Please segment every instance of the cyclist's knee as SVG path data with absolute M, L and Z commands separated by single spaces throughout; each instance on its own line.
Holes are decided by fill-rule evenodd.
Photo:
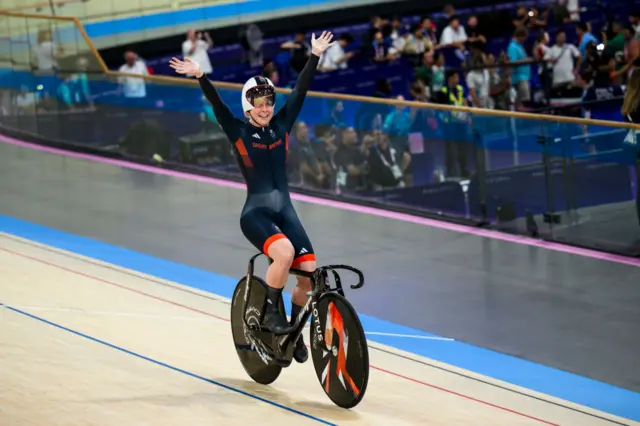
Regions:
M 295 252 L 294 248 L 292 244 L 287 238 L 282 238 L 272 243 L 269 247 L 267 255 L 276 263 L 285 267 L 290 267 L 292 263 Z
M 299 264 L 298 269 L 303 270 L 301 271 L 311 272 L 315 271 L 316 267 L 316 261 L 314 260 L 310 260 L 302 262 Z

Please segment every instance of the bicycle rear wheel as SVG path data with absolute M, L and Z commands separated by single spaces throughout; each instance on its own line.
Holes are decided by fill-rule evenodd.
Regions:
M 238 356 L 242 365 L 249 376 L 258 383 L 266 385 L 275 381 L 281 373 L 282 367 L 276 363 L 270 343 L 273 337 L 271 333 L 265 332 L 248 330 L 243 321 L 244 314 L 249 325 L 260 325 L 262 321 L 266 299 L 266 284 L 261 278 L 253 276 L 249 298 L 245 312 L 243 306 L 247 281 L 246 277 L 242 278 L 238 283 L 233 295 L 231 307 L 231 324 L 233 338 Z M 279 306 L 283 315 L 285 315 L 284 304 L 281 297 Z
M 367 387 L 369 374 L 369 361 L 368 348 L 365 334 L 356 311 L 347 299 L 336 293 L 326 293 L 321 296 L 314 309 L 310 334 L 310 346 L 315 369 L 319 381 L 328 397 L 337 405 L 343 408 L 353 408 L 363 399 Z

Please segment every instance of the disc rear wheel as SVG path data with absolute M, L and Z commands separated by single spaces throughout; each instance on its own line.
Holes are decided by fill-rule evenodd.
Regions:
M 337 405 L 343 408 L 351 408 L 357 405 L 363 398 L 368 384 L 369 368 L 368 348 L 365 334 L 355 309 L 345 298 L 335 293 L 325 293 L 320 298 L 314 310 L 314 315 L 312 319 L 310 335 L 310 345 L 314 365 L 318 379 L 328 397 Z

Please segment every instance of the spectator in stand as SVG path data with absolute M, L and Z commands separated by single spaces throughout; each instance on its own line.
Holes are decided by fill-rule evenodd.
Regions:
M 288 41 L 281 44 L 280 49 L 289 49 L 291 58 L 289 63 L 291 68 L 298 74 L 301 72 L 307 62 L 308 58 L 311 53 L 311 44 L 306 39 L 305 31 L 297 31 L 293 40 Z
M 539 62 L 544 60 L 545 56 L 549 50 L 550 37 L 548 32 L 544 31 L 540 32 L 536 38 L 532 52 L 534 61 Z
M 490 78 L 489 71 L 486 67 L 488 64 L 483 53 L 477 52 L 471 57 L 471 70 L 467 73 L 466 82 L 468 88 L 472 106 L 478 108 L 493 109 L 493 101 L 489 95 L 490 87 Z
M 325 125 L 316 125 L 314 129 L 316 140 L 312 145 L 322 169 L 324 175 L 328 177 L 328 184 L 330 189 L 334 189 L 336 178 L 336 171 L 334 161 L 334 156 L 337 149 L 336 132 L 333 127 Z
M 434 61 L 435 65 L 433 68 L 433 77 L 431 87 L 433 91 L 440 91 L 446 83 L 446 73 L 445 56 L 441 53 L 438 52 L 434 54 Z
M 364 186 L 367 169 L 366 158 L 358 144 L 358 137 L 356 131 L 351 127 L 343 129 L 337 149 L 334 155 L 334 163 L 337 170 L 337 183 L 339 187 L 350 190 L 355 190 Z
M 376 62 L 380 62 L 391 61 L 397 58 L 397 54 L 395 50 L 390 50 L 390 44 L 383 36 L 382 30 L 375 33 L 374 40 L 372 44 L 373 50 L 373 60 Z
M 528 9 L 524 6 L 520 6 L 517 10 L 516 15 L 512 22 L 515 28 L 523 27 L 531 30 L 535 30 L 543 28 L 547 26 L 547 19 L 549 11 L 550 10 L 546 10 L 541 16 L 537 8 L 532 8 Z
M 330 185 L 329 176 L 325 174 L 326 165 L 323 165 L 318 157 L 313 145 L 309 138 L 308 125 L 304 122 L 298 121 L 295 126 L 293 134 L 297 147 L 298 164 L 302 185 L 324 189 L 328 189 Z
M 212 73 L 213 71 L 210 59 L 207 50 L 213 46 L 213 42 L 208 32 L 200 33 L 196 33 L 196 29 L 189 29 L 187 33 L 187 38 L 182 45 L 182 53 L 184 57 L 188 57 L 199 63 L 202 71 L 206 75 Z M 188 74 L 187 77 L 191 77 Z
M 451 18 L 455 15 L 455 10 L 454 6 L 450 4 L 446 4 L 443 9 L 444 17 L 436 23 L 436 39 L 439 40 L 441 39 L 443 31 L 450 23 Z
M 623 53 L 626 44 L 624 26 L 621 22 L 617 21 L 612 24 L 611 29 L 613 36 L 606 41 L 605 50 L 608 55 L 615 57 Z
M 486 38 L 480 31 L 478 26 L 479 24 L 477 16 L 472 15 L 467 19 L 467 24 L 465 29 L 470 47 L 474 47 L 484 52 L 486 48 Z
M 422 65 L 414 70 L 414 79 L 420 81 L 425 89 L 425 93 L 424 93 L 427 98 L 431 97 L 431 89 L 433 78 L 434 69 L 435 63 L 435 53 L 432 49 L 423 54 L 423 58 Z
M 609 82 L 609 84 L 616 84 L 617 79 L 615 76 L 616 59 L 608 54 L 606 50 L 599 50 L 595 42 L 590 42 L 586 48 L 586 55 L 581 66 L 580 73 L 582 84 L 584 88 L 591 81 L 598 79 L 601 81 L 603 75 L 606 75 Z
M 467 34 L 464 27 L 460 23 L 459 17 L 455 16 L 450 17 L 449 25 L 444 29 L 440 39 L 439 48 L 456 47 L 456 54 L 462 61 L 464 58 L 465 44 L 468 40 Z
M 399 35 L 393 42 L 390 51 L 397 55 L 403 55 L 408 44 L 412 36 L 410 31 L 403 28 L 399 31 Z
M 619 84 L 624 84 L 634 68 L 634 63 L 638 55 L 638 42 L 635 38 L 634 26 L 629 22 L 617 33 L 616 37 L 609 42 L 605 48 L 608 52 L 615 60 L 615 69 L 611 76 L 614 83 Z
M 550 39 L 548 32 L 544 31 L 539 33 L 536 39 L 533 50 L 533 58 L 538 64 L 538 73 L 540 82 L 544 93 L 545 100 L 547 103 L 551 96 L 551 90 L 553 83 L 553 69 L 550 62 L 545 61 L 545 57 L 551 48 L 548 46 Z
M 408 37 L 402 53 L 407 56 L 409 61 L 415 64 L 419 63 L 424 52 L 434 48 L 429 40 L 425 37 L 421 27 L 419 25 L 415 25 L 412 29 L 412 35 Z
M 516 109 L 522 110 L 525 103 L 531 101 L 530 80 L 532 58 L 528 57 L 524 45 L 528 37 L 528 30 L 522 26 L 515 29 L 514 36 L 507 49 L 507 54 L 509 58 L 509 63 L 516 65 L 512 70 L 511 80 L 516 92 Z
M 586 57 L 586 49 L 587 45 L 591 42 L 598 44 L 598 39 L 590 32 L 589 25 L 585 22 L 578 22 L 576 25 L 576 32 L 578 39 L 578 49 L 582 57 Z
M 548 23 L 548 19 L 549 9 L 545 10 L 541 15 L 537 8 L 533 7 L 528 12 L 531 19 L 529 22 L 529 30 L 537 30 L 542 29 L 546 27 Z
M 436 46 L 438 43 L 438 37 L 436 25 L 434 24 L 429 16 L 424 16 L 421 21 L 420 27 L 423 33 L 424 38 L 430 42 L 432 46 Z
M 528 28 L 530 24 L 531 18 L 528 12 L 529 12 L 525 6 L 519 6 L 516 12 L 516 16 L 513 18 L 512 23 L 515 29 L 522 27 Z
M 597 72 L 591 76 L 586 74 L 585 79 L 586 85 L 583 92 L 582 101 L 583 114 L 585 118 L 592 119 L 616 121 L 620 121 L 623 117 L 620 116 L 620 99 L 624 97 L 624 91 L 621 85 L 615 84 L 611 84 L 609 74 L 605 69 Z
M 35 74 L 35 82 L 40 88 L 38 91 L 38 96 L 42 96 L 42 103 L 38 106 L 47 108 L 53 105 L 52 100 L 56 97 L 58 84 L 52 77 L 59 68 L 58 60 L 64 52 L 63 47 L 54 43 L 52 32 L 49 28 L 38 30 L 37 39 L 37 44 L 33 49 L 33 54 L 32 58 L 36 60 L 34 65 L 37 70 Z
M 566 16 L 569 19 L 564 22 L 570 21 L 568 22 L 576 22 L 580 21 L 580 9 L 579 0 L 558 0 L 558 4 L 562 7 L 566 8 Z
M 492 65 L 488 70 L 489 71 L 490 89 L 489 93 L 493 103 L 494 109 L 499 110 L 509 110 L 511 106 L 511 91 L 512 87 L 511 78 L 511 68 L 506 66 L 508 59 L 505 55 L 501 55 L 497 62 L 497 67 L 495 66 L 496 62 L 493 55 L 488 55 L 488 63 Z
M 385 26 L 387 25 L 387 21 L 386 21 L 379 16 L 373 16 L 371 19 L 370 26 L 367 32 L 363 36 L 362 41 L 362 53 L 368 57 L 372 57 L 372 44 L 375 38 L 375 34 L 379 31 L 384 31 Z
M 392 42 L 398 39 L 404 31 L 404 26 L 402 22 L 398 16 L 394 16 L 390 24 L 386 26 L 384 32 L 390 40 Z
M 389 134 L 390 134 L 393 139 L 405 137 L 408 135 L 411 124 L 411 118 L 409 108 L 403 105 L 397 105 L 392 111 L 388 113 L 384 119 L 382 129 Z M 395 99 L 399 101 L 405 101 L 404 96 L 398 95 Z M 402 143 L 398 144 L 402 146 Z
M 119 86 L 118 91 L 123 93 L 124 96 L 127 100 L 127 104 L 135 106 L 135 104 L 142 102 L 142 99 L 146 98 L 146 83 L 144 79 L 130 76 L 122 76 L 118 78 Z M 137 54 L 131 50 L 127 50 L 124 55 L 125 59 L 125 63 L 117 70 L 121 73 L 143 75 L 149 75 L 146 64 L 141 60 L 139 58 Z
M 389 113 L 385 119 L 383 125 L 383 132 L 378 132 L 388 138 L 391 146 L 400 155 L 396 158 L 402 162 L 401 166 L 403 173 L 408 169 L 411 158 L 409 147 L 408 136 L 411 131 L 415 114 L 414 115 L 409 107 L 402 105 L 398 105 L 395 110 Z M 400 101 L 405 101 L 404 96 L 400 95 L 395 98 Z M 402 159 L 399 158 L 402 154 Z
M 89 60 L 85 57 L 81 57 L 76 60 L 76 65 L 75 72 L 62 81 L 58 89 L 58 93 L 60 98 L 61 104 L 71 109 L 93 109 L 95 106 L 93 102 L 89 87 L 89 81 L 87 73 L 89 66 Z
M 442 87 L 439 92 L 433 94 L 433 98 L 436 103 L 455 106 L 464 107 L 468 106 L 463 86 L 459 84 L 459 75 L 456 70 L 448 69 L 446 72 L 446 85 Z
M 325 121 L 329 125 L 335 127 L 346 127 L 346 121 L 344 117 L 344 105 L 342 100 L 333 100 L 329 102 L 330 110 L 329 114 Z
M 354 51 L 346 52 L 344 49 L 353 41 L 353 37 L 349 34 L 343 34 L 338 37 L 337 42 L 326 50 L 322 55 L 319 61 L 318 70 L 321 71 L 331 71 L 339 69 L 346 69 L 348 60 L 354 56 Z
M 427 102 L 429 98 L 428 90 L 423 81 L 419 79 L 415 79 L 412 83 L 410 88 L 410 92 L 412 99 L 410 100 L 417 102 Z
M 634 29 L 636 37 L 636 38 L 640 37 L 640 11 L 634 11 L 629 14 L 629 21 L 632 25 Z
M 368 150 L 367 161 L 369 168 L 368 179 L 374 190 L 387 189 L 401 187 L 405 187 L 404 176 L 404 163 L 411 160 L 410 154 L 405 151 L 400 154 L 395 148 L 390 145 L 387 135 L 381 132 L 376 134 L 375 140 Z
M 464 137 L 468 124 L 465 113 L 456 111 L 442 111 L 441 118 L 442 130 L 445 142 L 445 153 L 446 175 L 451 178 L 468 178 L 470 175 L 468 167 L 469 151 L 469 147 Z M 464 89 L 459 83 L 459 74 L 454 70 L 446 70 L 447 83 L 436 98 L 437 102 L 442 104 L 460 107 L 467 107 L 468 104 Z
M 575 92 L 574 87 L 576 80 L 576 76 L 580 67 L 581 57 L 579 50 L 572 44 L 566 42 L 566 34 L 564 29 L 559 29 L 556 33 L 556 42 L 547 52 L 544 58 L 552 63 L 552 91 L 555 96 L 560 97 L 565 97 L 572 96 L 572 92 Z
M 59 68 L 58 62 L 57 61 L 64 51 L 61 45 L 57 45 L 53 40 L 51 29 L 42 29 L 38 31 L 37 40 L 37 44 L 34 50 L 35 65 L 41 75 L 53 73 L 53 71 Z

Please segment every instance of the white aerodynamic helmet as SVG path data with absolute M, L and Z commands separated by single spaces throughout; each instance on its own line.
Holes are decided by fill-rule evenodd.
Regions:
M 257 76 L 249 79 L 244 85 L 242 91 L 242 104 L 244 112 L 248 112 L 254 108 L 253 99 L 260 97 L 271 97 L 271 105 L 275 105 L 275 87 L 271 80 L 265 77 Z

